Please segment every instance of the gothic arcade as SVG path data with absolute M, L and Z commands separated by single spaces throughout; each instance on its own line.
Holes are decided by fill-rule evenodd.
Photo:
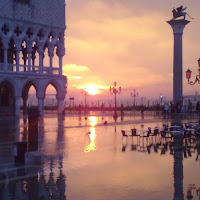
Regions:
M 67 78 L 62 75 L 62 59 L 65 54 L 64 42 L 65 20 L 65 0 L 41 0 L 8 0 L 6 1 L 0 1 L 0 84 L 0 113 L 14 114 L 18 116 L 20 115 L 20 102 L 23 102 L 23 110 L 26 111 L 27 104 L 28 92 L 31 86 L 35 88 L 38 101 L 38 107 L 41 114 L 43 114 L 44 101 L 46 89 L 49 84 L 53 85 L 57 92 L 58 112 L 62 112 L 63 108 L 63 103 L 66 93 Z M 57 56 L 57 63 L 53 62 Z M 44 61 L 48 61 L 46 66 Z

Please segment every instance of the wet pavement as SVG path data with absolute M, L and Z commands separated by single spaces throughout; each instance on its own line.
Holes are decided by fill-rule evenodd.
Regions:
M 27 140 L 28 126 L 28 122 L 22 118 L 18 121 L 14 119 L 10 120 L 1 120 L 0 141 L 0 200 L 27 200 L 31 199 L 36 200 L 45 199 L 66 200 L 116 200 L 120 199 L 129 200 L 140 200 L 199 199 L 200 194 L 199 190 L 200 184 L 200 158 L 198 158 L 199 153 L 195 143 L 191 143 L 185 147 L 171 149 L 170 142 L 160 140 L 160 138 L 151 138 L 148 140 L 143 137 L 122 137 L 121 130 L 125 130 L 129 136 L 133 128 L 146 130 L 149 127 L 161 127 L 165 124 L 169 125 L 180 122 L 184 123 L 198 121 L 194 119 L 187 120 L 175 119 L 165 119 L 149 116 L 141 120 L 141 116 L 126 116 L 122 119 L 120 118 L 115 122 L 112 117 L 106 113 L 101 114 L 93 113 L 80 116 L 71 114 L 67 114 L 63 117 L 53 113 L 46 113 L 44 118 L 39 119 L 39 149 L 42 155 L 42 165 L 19 165 L 14 162 L 13 142 Z M 103 124 L 107 120 L 107 125 Z

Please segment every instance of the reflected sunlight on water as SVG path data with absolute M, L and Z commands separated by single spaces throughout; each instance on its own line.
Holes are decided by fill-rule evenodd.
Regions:
M 98 122 L 98 118 L 94 116 L 90 116 L 89 118 L 89 122 L 91 126 L 95 126 Z
M 98 118 L 94 116 L 90 116 L 92 117 L 89 117 L 89 122 L 91 126 L 90 128 L 89 135 L 90 140 L 90 144 L 85 146 L 84 151 L 85 152 L 87 153 L 91 151 L 95 151 L 96 149 L 95 138 L 96 140 L 96 130 L 95 125 L 97 124 L 98 120 Z
M 85 147 L 84 152 L 88 152 L 87 153 L 91 151 L 95 151 L 96 149 L 95 139 L 96 137 L 95 128 L 94 127 L 90 127 L 90 135 L 89 136 L 90 140 L 90 144 Z

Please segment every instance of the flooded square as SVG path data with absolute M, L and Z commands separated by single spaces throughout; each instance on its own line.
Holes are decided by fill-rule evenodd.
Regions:
M 41 165 L 17 165 L 14 161 L 13 142 L 17 140 L 22 141 L 26 140 L 27 134 L 27 122 L 20 118 L 19 126 L 15 127 L 15 124 L 9 127 L 6 123 L 1 132 L 0 174 L 0 199 L 3 200 L 11 199 L 20 200 L 32 199 L 37 200 L 43 199 L 74 200 L 100 200 L 104 199 L 111 200 L 115 199 L 136 200 L 150 200 L 161 199 L 165 200 L 174 199 L 199 199 L 199 184 L 200 177 L 199 173 L 200 165 L 198 156 L 199 152 L 197 147 L 197 143 L 188 143 L 187 147 L 184 140 L 181 148 L 171 148 L 170 144 L 171 140 L 163 140 L 159 137 L 137 137 L 131 136 L 131 129 L 137 129 L 138 133 L 150 128 L 161 127 L 174 123 L 173 119 L 164 119 L 157 117 L 147 116 L 143 119 L 139 116 L 135 116 L 125 115 L 123 120 L 119 118 L 115 122 L 112 116 L 106 114 L 92 113 L 80 116 L 76 115 L 68 114 L 64 117 L 53 113 L 46 113 L 44 117 L 39 120 L 39 150 L 42 155 L 42 161 Z M 178 120 L 183 123 L 196 121 L 196 119 Z M 125 130 L 127 137 L 122 136 L 122 130 Z M 107 120 L 107 125 L 103 124 Z

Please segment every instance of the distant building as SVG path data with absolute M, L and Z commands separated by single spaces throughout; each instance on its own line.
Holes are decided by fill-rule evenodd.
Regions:
M 43 114 L 45 91 L 49 84 L 53 85 L 57 93 L 56 95 L 58 110 L 61 114 L 63 107 L 63 103 L 66 93 L 67 78 L 62 75 L 62 59 L 65 54 L 64 42 L 65 20 L 65 0 L 4 0 L 0 2 L 0 84 L 0 113 L 20 116 L 20 101 L 23 101 L 23 109 L 25 114 L 26 112 L 28 93 L 31 86 L 34 86 L 38 103 L 38 107 L 41 114 Z M 55 57 L 57 57 L 58 63 L 53 62 Z M 44 66 L 44 62 L 48 61 L 48 65 Z

